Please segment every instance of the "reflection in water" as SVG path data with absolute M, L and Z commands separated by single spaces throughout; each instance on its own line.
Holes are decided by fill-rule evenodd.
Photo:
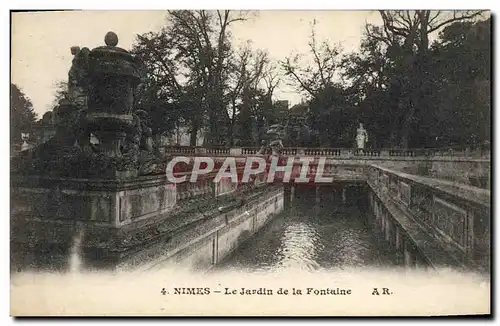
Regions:
M 284 268 L 290 268 L 315 269 L 318 267 L 315 262 L 316 248 L 320 244 L 316 230 L 306 223 L 291 224 L 286 227 L 281 237 L 281 244 L 276 255 L 279 255 L 280 259 L 277 263 L 277 266 Z
M 332 203 L 318 207 L 304 202 L 294 203 L 294 207 L 276 217 L 250 240 L 244 244 L 224 262 L 220 265 L 220 269 L 241 269 L 249 271 L 274 272 L 291 268 L 295 269 L 316 270 L 336 268 L 363 267 L 382 267 L 390 265 L 396 265 L 395 254 L 382 240 L 377 238 L 368 224 L 366 216 L 356 207 Z

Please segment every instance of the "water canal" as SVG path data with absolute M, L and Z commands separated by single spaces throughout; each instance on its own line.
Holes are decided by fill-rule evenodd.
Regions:
M 315 203 L 313 189 L 303 189 L 294 200 L 289 209 L 284 211 L 271 220 L 268 224 L 253 237 L 236 250 L 230 257 L 220 264 L 218 269 L 233 269 L 246 271 L 267 272 L 275 272 L 290 268 L 296 268 L 312 271 L 335 268 L 388 267 L 397 265 L 396 252 L 384 241 L 380 235 L 375 233 L 370 223 L 370 216 L 363 201 L 356 200 L 343 204 L 341 200 L 330 199 Z

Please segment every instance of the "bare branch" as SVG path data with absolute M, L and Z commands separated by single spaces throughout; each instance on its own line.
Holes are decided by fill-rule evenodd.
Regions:
M 439 10 L 437 10 L 435 15 L 431 18 L 429 19 L 428 24 L 430 25 L 441 15 L 441 11 Z
M 458 21 L 469 20 L 482 14 L 485 11 L 477 11 L 470 14 L 466 14 L 461 16 L 457 16 L 455 10 L 453 16 L 453 17 L 442 22 L 433 27 L 429 26 L 430 27 L 427 32 L 431 33 L 435 31 L 448 24 Z
M 393 44 L 389 38 L 389 37 L 386 38 L 372 33 L 369 28 L 369 26 L 371 25 L 367 24 L 365 26 L 366 33 L 369 38 L 372 38 L 377 40 L 383 42 L 388 46 L 394 45 Z
M 300 87 L 314 97 L 317 93 L 303 81 L 301 77 L 299 77 L 295 70 L 295 68 L 291 66 L 290 60 L 289 58 L 285 59 L 288 61 L 284 62 L 281 62 L 282 65 L 287 75 L 290 75 L 299 83 Z

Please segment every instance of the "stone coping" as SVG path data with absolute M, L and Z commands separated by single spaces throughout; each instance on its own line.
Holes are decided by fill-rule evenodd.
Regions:
M 158 241 L 171 239 L 169 238 L 177 232 L 182 232 L 196 226 L 200 223 L 213 220 L 221 216 L 225 216 L 229 218 L 228 222 L 235 213 L 247 209 L 246 207 L 254 205 L 264 198 L 268 198 L 279 193 L 280 189 L 272 188 L 273 189 L 259 187 L 240 194 L 228 194 L 221 200 L 216 202 L 212 199 L 206 199 L 191 203 L 190 207 L 181 208 L 175 209 L 168 213 L 163 215 L 161 219 L 156 221 L 142 228 L 133 230 L 133 234 L 129 234 L 130 228 L 124 229 L 118 235 L 115 246 L 112 250 L 125 253 L 128 255 L 134 252 L 134 248 L 148 244 L 156 243 Z M 250 195 L 243 199 L 236 198 L 243 195 Z
M 153 267 L 180 252 L 190 245 L 236 221 L 242 217 L 246 216 L 245 211 L 252 211 L 261 204 L 267 203 L 280 193 L 280 189 L 275 189 L 269 192 L 258 192 L 253 194 L 252 198 L 243 203 L 233 205 L 223 212 L 214 210 L 206 216 L 195 219 L 188 223 L 182 223 L 175 229 L 171 229 L 165 232 L 166 237 L 161 241 L 149 241 L 147 245 L 150 249 L 157 245 L 163 246 L 162 255 L 145 264 L 142 263 L 141 258 L 137 261 L 134 256 L 141 251 L 128 251 L 122 257 L 124 263 L 120 264 L 119 268 L 129 268 L 133 266 L 142 270 L 147 270 Z
M 491 194 L 489 190 L 484 189 L 456 182 L 409 174 L 378 165 L 372 164 L 370 166 L 375 168 L 397 176 L 404 179 L 432 188 L 433 190 L 443 192 L 449 195 L 460 198 L 473 203 L 490 208 L 491 204 Z
M 157 174 L 153 175 L 140 176 L 128 179 L 106 179 L 84 178 L 51 177 L 31 175 L 26 176 L 20 175 L 11 175 L 11 187 L 32 187 L 36 188 L 41 187 L 56 187 L 68 189 L 72 189 L 93 191 L 97 190 L 110 191 L 120 191 L 151 187 L 162 185 L 172 184 L 167 178 L 166 174 Z M 198 181 L 205 179 L 213 179 L 217 173 L 198 175 Z M 186 172 L 181 172 L 176 175 L 178 177 L 185 175 L 189 177 L 190 173 Z
M 285 148 L 283 156 L 308 157 L 315 157 L 322 156 L 366 160 L 374 159 L 381 160 L 403 160 L 460 161 L 491 161 L 491 153 L 487 151 L 482 152 L 474 151 L 467 152 L 463 151 L 459 151 L 451 152 L 442 150 L 428 149 L 409 149 L 405 150 L 401 149 L 365 149 L 366 154 L 360 154 L 351 148 Z M 224 148 L 211 148 L 180 146 L 168 146 L 164 148 L 169 155 L 183 155 L 190 156 L 192 155 L 222 157 L 220 156 L 265 156 L 270 154 L 258 154 L 260 148 L 250 147 Z M 401 153 L 414 153 L 411 155 L 391 155 L 390 152 Z M 434 151 L 434 154 L 418 154 L 426 151 L 430 152 Z M 319 153 L 307 153 L 305 152 L 321 152 Z
M 412 218 L 410 214 L 401 209 L 390 197 L 382 193 L 378 187 L 370 185 L 375 194 L 381 201 L 384 206 L 403 232 L 411 241 L 417 250 L 422 253 L 428 262 L 434 267 L 454 267 L 459 266 L 463 268 L 465 267 L 463 263 L 458 259 L 454 257 L 457 255 L 443 254 L 444 249 L 442 243 L 439 241 L 419 223 Z
M 379 156 L 345 155 L 312 154 L 283 154 L 282 157 L 294 157 L 298 158 L 303 157 L 326 157 L 330 159 L 368 160 L 379 160 L 402 161 L 454 161 L 491 162 L 491 158 L 487 157 L 452 156 L 389 156 L 383 155 Z M 189 157 L 193 156 L 218 158 L 229 157 L 239 157 L 244 158 L 252 156 L 257 157 L 265 157 L 270 155 L 254 154 L 242 154 L 240 153 L 232 155 L 229 153 L 180 153 L 171 152 L 167 155 L 178 156 L 184 156 Z

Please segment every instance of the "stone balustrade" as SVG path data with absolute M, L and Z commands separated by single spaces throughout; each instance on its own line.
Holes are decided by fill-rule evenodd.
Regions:
M 458 148 L 422 148 L 408 149 L 372 149 L 370 148 L 361 150 L 349 148 L 316 148 L 294 147 L 285 147 L 283 150 L 283 155 L 288 156 L 294 155 L 299 156 L 322 156 L 348 158 L 379 157 L 457 157 L 480 158 L 489 158 L 491 155 L 489 148 L 482 148 L 472 149 L 464 147 Z M 184 155 L 196 155 L 205 154 L 213 156 L 233 155 L 238 156 L 254 155 L 258 153 L 260 148 L 256 147 L 214 148 L 210 148 L 183 146 L 173 146 L 171 147 L 164 147 L 164 152 L 169 154 Z
M 387 239 L 398 247 L 405 247 L 403 239 L 407 239 L 408 245 L 415 251 L 419 251 L 429 264 L 439 266 L 457 265 L 486 271 L 489 267 L 490 245 L 490 192 L 487 190 L 447 181 L 408 174 L 372 164 L 367 171 L 368 183 L 376 195 L 370 199 L 379 227 L 383 228 Z M 405 249 L 406 260 L 411 260 L 411 254 Z M 387 218 L 389 214 L 393 219 Z
M 166 154 L 182 154 L 191 155 L 195 154 L 195 147 L 181 146 L 173 146 L 169 147 L 163 147 Z

